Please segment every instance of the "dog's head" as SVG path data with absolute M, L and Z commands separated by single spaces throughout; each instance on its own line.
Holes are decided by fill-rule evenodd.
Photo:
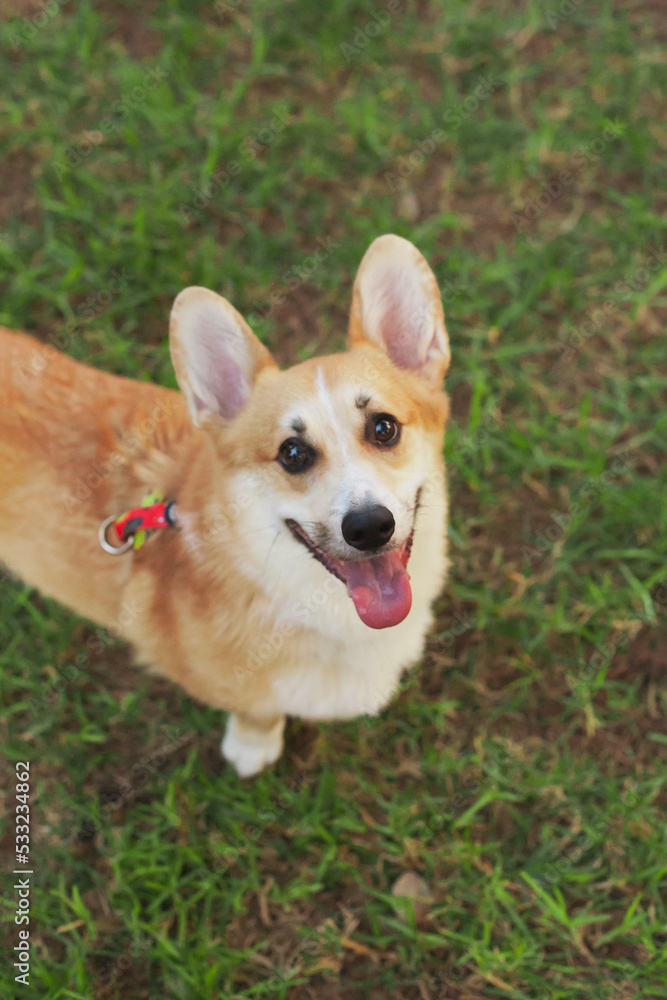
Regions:
M 442 438 L 448 407 L 441 385 L 450 358 L 438 283 L 423 257 L 411 243 L 392 234 L 375 239 L 363 258 L 354 285 L 347 353 L 311 359 L 282 372 L 242 318 L 225 299 L 204 288 L 190 287 L 179 294 L 172 310 L 170 334 L 173 363 L 194 422 L 213 436 L 217 452 L 228 469 L 251 469 L 261 475 L 264 525 L 285 534 L 306 559 L 313 557 L 346 585 L 361 620 L 374 629 L 398 624 L 410 611 L 411 594 L 407 567 L 420 498 L 441 467 Z

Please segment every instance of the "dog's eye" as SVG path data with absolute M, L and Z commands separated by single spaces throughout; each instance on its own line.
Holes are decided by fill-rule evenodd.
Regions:
M 385 413 L 373 414 L 370 419 L 370 437 L 373 442 L 383 446 L 388 446 L 395 445 L 400 438 L 400 425 L 394 417 Z
M 290 473 L 295 473 L 302 472 L 309 468 L 313 464 L 315 457 L 313 449 L 303 441 L 298 438 L 287 438 L 280 446 L 278 455 L 278 459 L 284 468 Z

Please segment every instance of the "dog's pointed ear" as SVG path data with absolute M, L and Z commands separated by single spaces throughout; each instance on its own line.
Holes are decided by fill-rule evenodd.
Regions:
M 349 347 L 369 341 L 384 350 L 396 366 L 413 371 L 439 387 L 449 364 L 450 352 L 441 298 L 435 277 L 423 256 L 411 242 L 393 234 L 386 234 L 374 240 L 363 257 L 354 283 L 349 332 Z
M 255 380 L 262 369 L 268 366 L 276 367 L 275 362 L 267 349 L 259 341 L 243 318 L 226 299 L 205 288 L 193 286 L 185 289 L 176 297 L 170 316 L 170 352 L 179 385 L 186 397 L 193 422 L 198 426 L 215 414 L 227 420 L 236 416 L 249 397 Z

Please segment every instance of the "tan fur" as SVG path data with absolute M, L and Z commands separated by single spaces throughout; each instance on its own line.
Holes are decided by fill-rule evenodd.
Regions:
M 416 658 L 429 618 L 428 608 L 444 574 L 445 499 L 442 436 L 449 406 L 439 384 L 447 359 L 429 362 L 428 375 L 398 369 L 361 323 L 358 277 L 351 322 L 351 351 L 340 355 L 309 360 L 282 373 L 236 311 L 217 297 L 249 342 L 250 398 L 233 420 L 204 414 L 194 427 L 183 394 L 92 370 L 22 334 L 0 329 L 0 558 L 22 578 L 81 614 L 121 634 L 134 644 L 140 660 L 181 685 L 189 694 L 213 706 L 237 713 L 238 737 L 252 745 L 251 727 L 280 741 L 285 707 L 276 696 L 277 684 L 289 685 L 292 668 L 334 658 L 339 628 L 357 633 L 360 656 L 371 642 L 379 660 L 394 641 L 404 661 Z M 346 589 L 273 523 L 262 524 L 262 511 L 298 502 L 329 504 L 329 492 L 345 470 L 328 422 L 338 416 L 345 424 L 347 458 L 398 492 L 415 461 L 428 470 L 435 512 L 418 515 L 434 525 L 436 554 L 423 599 L 403 623 L 380 634 L 349 618 Z M 177 501 L 178 527 L 157 533 L 138 551 L 114 558 L 101 550 L 96 536 L 102 519 L 138 505 L 146 492 L 155 489 Z M 288 477 L 276 461 L 286 415 L 301 406 L 311 407 L 315 435 L 320 432 L 322 457 L 316 472 Z M 394 414 L 405 426 L 397 449 L 380 454 L 361 434 L 363 414 L 346 404 L 351 392 L 372 392 L 374 408 Z M 172 355 L 181 386 L 190 393 L 187 352 L 179 327 L 177 301 L 172 322 Z M 398 677 L 391 677 L 388 690 L 369 690 L 357 708 L 373 712 L 385 702 Z M 323 608 L 294 611 L 296 601 L 305 602 L 320 586 L 325 595 Z M 420 528 L 415 535 L 415 560 L 428 561 L 429 538 Z M 443 313 L 434 279 L 427 292 L 433 311 Z M 268 636 L 272 651 L 257 663 L 259 645 Z M 277 755 L 273 750 L 258 762 L 257 768 Z M 326 711 L 317 706 L 311 716 L 326 717 Z

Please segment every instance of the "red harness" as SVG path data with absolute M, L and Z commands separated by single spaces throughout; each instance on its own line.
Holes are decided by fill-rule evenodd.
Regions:
M 132 548 L 137 549 L 141 547 L 153 531 L 176 526 L 176 506 L 174 500 L 166 501 L 158 499 L 159 494 L 154 493 L 146 496 L 143 505 L 132 509 L 116 517 L 112 515 L 104 520 L 98 529 L 98 538 L 101 546 L 107 554 L 120 555 Z M 107 538 L 107 532 L 112 527 L 119 544 L 112 544 Z
M 124 542 L 142 530 L 150 531 L 175 526 L 174 509 L 175 501 L 163 501 L 144 507 L 134 508 L 112 521 L 114 530 L 120 542 Z

